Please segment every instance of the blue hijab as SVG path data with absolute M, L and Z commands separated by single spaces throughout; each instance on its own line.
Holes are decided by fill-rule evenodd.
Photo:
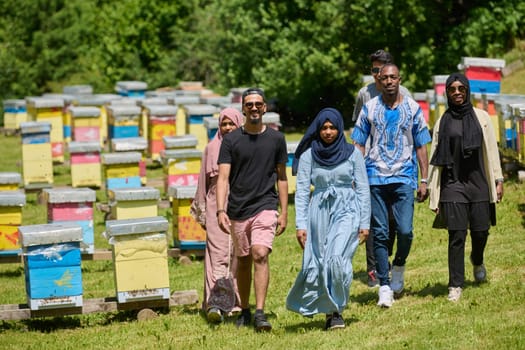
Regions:
M 323 166 L 334 166 L 339 164 L 348 159 L 354 151 L 354 146 L 347 142 L 344 133 L 344 125 L 342 115 L 337 109 L 331 108 L 323 108 L 317 115 L 306 131 L 295 152 L 292 167 L 292 174 L 296 176 L 300 157 L 311 146 L 313 159 L 319 164 Z M 330 121 L 335 126 L 338 131 L 338 135 L 335 141 L 330 144 L 325 144 L 320 137 L 320 132 L 323 125 L 326 121 Z

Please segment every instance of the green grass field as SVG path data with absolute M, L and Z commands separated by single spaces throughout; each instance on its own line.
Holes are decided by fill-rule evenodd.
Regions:
M 497 207 L 498 226 L 491 228 L 485 262 L 488 270 L 489 282 L 481 285 L 474 284 L 468 256 L 470 249 L 467 244 L 466 287 L 459 303 L 447 302 L 447 231 L 431 229 L 433 215 L 427 204 L 416 204 L 414 226 L 415 237 L 406 272 L 406 291 L 390 310 L 377 308 L 377 289 L 369 289 L 366 284 L 366 267 L 364 246 L 360 246 L 354 260 L 354 280 L 351 290 L 351 302 L 343 314 L 346 322 L 346 329 L 330 332 L 323 331 L 324 315 L 318 315 L 311 319 L 286 311 L 285 298 L 301 266 L 301 251 L 295 239 L 293 203 L 289 208 L 289 221 L 287 231 L 275 240 L 275 247 L 270 259 L 271 277 L 266 309 L 274 328 L 270 334 L 257 334 L 251 329 L 236 329 L 232 319 L 217 327 L 209 326 L 199 311 L 199 304 L 176 307 L 159 313 L 159 317 L 146 321 L 137 321 L 136 312 L 115 312 L 13 321 L 0 321 L 0 349 L 9 349 L 282 349 L 521 349 L 525 348 L 525 208 L 525 185 L 512 178 L 505 183 L 505 198 Z M 84 299 L 110 297 L 115 295 L 113 268 L 112 261 L 86 261 L 82 263 Z M 2 304 L 21 304 L 26 302 L 24 272 L 22 264 L 0 264 L 0 310 Z M 203 261 L 194 257 L 190 266 L 173 259 L 169 261 L 171 291 L 197 290 L 201 297 L 203 286 Z M 0 171 L 21 171 L 19 138 L 0 136 L 0 146 L 3 150 Z M 46 207 L 38 203 L 36 194 L 28 194 L 28 201 L 23 210 L 24 225 L 46 223 Z M 108 244 L 101 235 L 104 228 L 103 214 L 97 211 L 95 218 L 95 244 L 97 248 L 109 248 Z M 69 168 L 58 165 L 55 169 L 55 185 L 69 184 Z M 162 169 L 150 168 L 147 176 L 153 178 L 162 177 Z M 106 201 L 104 191 L 97 191 L 97 201 Z M 171 220 L 170 209 L 163 209 L 160 214 Z M 290 139 L 297 139 L 299 135 L 292 135 Z

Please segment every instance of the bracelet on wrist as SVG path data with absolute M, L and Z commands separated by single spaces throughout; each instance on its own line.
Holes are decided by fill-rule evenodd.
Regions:
M 220 209 L 216 211 L 216 215 L 217 217 L 220 213 L 225 212 L 227 212 L 223 209 Z
M 426 179 L 422 179 L 421 178 L 420 183 L 428 184 L 428 180 Z

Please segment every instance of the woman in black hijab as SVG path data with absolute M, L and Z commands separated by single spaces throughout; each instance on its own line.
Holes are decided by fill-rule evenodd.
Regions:
M 486 281 L 486 269 L 484 263 L 484 252 L 491 223 L 495 225 L 495 216 L 494 203 L 501 200 L 503 193 L 503 179 L 495 135 L 489 115 L 484 111 L 473 107 L 470 101 L 470 85 L 468 80 L 463 74 L 455 73 L 449 76 L 446 82 L 446 91 L 448 108 L 443 115 L 436 123 L 434 130 L 430 161 L 430 208 L 438 213 L 449 233 L 448 254 L 449 278 L 449 292 L 448 299 L 455 302 L 459 300 L 464 286 L 464 254 L 467 229 L 470 229 L 472 244 L 470 259 L 473 265 L 474 278 L 477 283 Z

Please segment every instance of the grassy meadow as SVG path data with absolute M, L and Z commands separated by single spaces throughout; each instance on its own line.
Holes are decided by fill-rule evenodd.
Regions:
M 276 238 L 273 252 L 270 257 L 271 277 L 266 309 L 274 329 L 269 334 L 257 334 L 252 328 L 236 329 L 233 318 L 218 326 L 209 326 L 199 310 L 199 304 L 173 307 L 159 312 L 159 317 L 144 321 L 137 321 L 136 312 L 115 312 L 13 321 L 0 321 L 0 349 L 244 349 L 521 349 L 525 348 L 525 192 L 525 185 L 512 177 L 506 181 L 504 201 L 497 206 L 498 226 L 491 228 L 485 261 L 490 281 L 480 285 L 473 283 L 472 268 L 468 260 L 470 240 L 466 250 L 466 287 L 458 304 L 447 301 L 447 231 L 431 229 L 433 214 L 428 208 L 428 203 L 416 204 L 414 226 L 415 237 L 406 269 L 406 285 L 404 295 L 389 309 L 377 308 L 377 289 L 368 288 L 366 282 L 365 246 L 360 246 L 354 260 L 354 281 L 351 288 L 351 302 L 343 314 L 346 322 L 346 329 L 328 332 L 323 330 L 324 315 L 306 318 L 285 310 L 285 298 L 301 266 L 301 251 L 295 239 L 293 202 L 289 204 L 289 226 L 282 236 Z M 115 295 L 112 261 L 82 261 L 84 299 L 110 297 Z M 203 288 L 203 261 L 193 256 L 191 264 L 184 264 L 175 259 L 169 261 L 171 291 L 197 290 L 201 297 Z M 3 262 L 0 266 L 0 304 L 22 304 L 26 302 L 23 265 Z M 0 171 L 21 171 L 19 138 L 15 136 L 0 136 L 0 146 L 3 151 Z M 46 207 L 38 202 L 37 194 L 29 193 L 23 211 L 24 225 L 46 223 Z M 95 210 L 95 248 L 109 248 L 108 242 L 100 235 L 104 229 L 104 214 Z M 55 186 L 69 185 L 69 167 L 61 165 L 55 167 Z M 157 167 L 149 167 L 148 178 L 160 179 L 163 171 Z M 97 201 L 106 203 L 104 191 L 97 191 Z M 170 209 L 163 208 L 159 213 L 171 220 Z M 300 135 L 290 135 L 289 139 L 297 139 Z

